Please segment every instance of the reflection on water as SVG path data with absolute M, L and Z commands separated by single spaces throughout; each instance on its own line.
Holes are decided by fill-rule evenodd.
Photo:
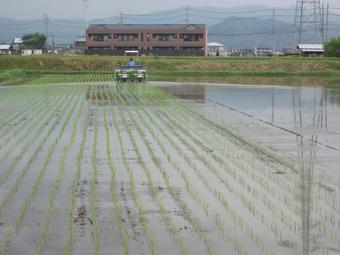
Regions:
M 312 205 L 313 199 L 312 192 L 313 194 L 313 175 L 315 166 L 316 154 L 316 150 L 319 130 L 322 126 L 323 121 L 328 119 L 322 118 L 321 111 L 316 109 L 321 109 L 323 104 L 323 95 L 319 99 L 316 94 L 314 100 L 312 123 L 312 126 L 310 134 L 304 135 L 305 128 L 303 120 L 303 110 L 301 89 L 293 91 L 292 101 L 294 110 L 294 121 L 296 133 L 301 134 L 300 136 L 296 134 L 296 139 L 298 154 L 299 172 L 300 180 L 299 179 L 301 194 L 300 192 L 301 208 L 301 220 L 302 224 L 301 237 L 302 242 L 301 251 L 303 255 L 311 254 L 312 250 L 319 249 L 317 237 L 313 241 L 312 228 L 318 227 L 317 224 L 313 225 L 312 219 L 313 209 Z M 322 224 L 321 220 L 319 224 Z
M 222 118 L 240 128 L 248 134 L 254 134 L 259 141 L 266 141 L 266 146 L 272 144 L 290 153 L 298 162 L 296 172 L 292 180 L 295 186 L 296 203 L 299 209 L 295 215 L 301 219 L 301 226 L 298 231 L 300 243 L 296 248 L 293 244 L 285 244 L 294 247 L 294 254 L 340 254 L 338 235 L 340 231 L 340 213 L 336 207 L 332 208 L 321 199 L 339 201 L 339 194 L 330 187 L 321 187 L 323 173 L 325 172 L 335 180 L 340 180 L 340 173 L 339 169 L 340 157 L 340 89 L 329 89 L 318 87 L 309 88 L 303 87 L 297 87 L 211 86 L 199 86 L 199 90 L 194 86 L 169 86 L 166 90 L 181 98 L 195 100 L 199 98 L 205 98 L 205 103 L 202 107 L 209 111 L 214 112 L 216 117 Z M 283 208 L 287 206 L 282 204 Z
M 192 100 L 198 103 L 206 103 L 207 101 L 207 86 L 201 85 L 188 85 L 184 86 L 179 85 L 175 85 L 171 86 L 166 86 L 162 88 L 174 95 L 182 99 Z

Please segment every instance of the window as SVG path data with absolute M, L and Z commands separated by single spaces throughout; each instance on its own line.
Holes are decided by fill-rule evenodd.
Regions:
M 165 50 L 163 51 L 170 50 L 174 50 L 177 48 L 173 47 L 153 47 L 154 50 L 159 50 L 160 51 Z
M 180 38 L 184 40 L 182 41 L 198 41 L 203 39 L 203 34 L 180 34 Z
M 119 41 L 134 41 L 138 40 L 138 34 L 114 34 L 114 38 Z
M 172 41 L 177 39 L 177 35 L 175 34 L 153 34 L 153 39 L 159 41 Z
M 112 35 L 110 34 L 89 34 L 89 38 L 94 41 L 107 41 L 112 39 Z

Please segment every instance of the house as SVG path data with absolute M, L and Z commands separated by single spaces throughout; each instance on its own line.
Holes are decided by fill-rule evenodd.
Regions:
M 198 24 L 99 24 L 97 25 L 90 25 L 86 32 L 86 54 L 115 55 L 121 55 L 126 50 L 139 50 L 142 54 L 165 55 L 194 55 L 207 56 L 207 44 L 208 34 L 206 25 Z
M 0 45 L 0 55 L 9 55 L 11 54 L 11 50 L 10 52 L 11 45 Z
M 223 44 L 216 42 L 211 42 L 207 44 L 208 50 L 208 56 L 227 56 L 229 55 L 226 50 Z
M 273 50 L 269 48 L 256 48 L 255 55 L 261 57 L 270 57 L 274 55 L 273 52 Z
M 299 54 L 300 56 L 311 57 L 322 57 L 324 54 L 324 46 L 321 44 L 298 44 L 297 49 L 299 50 Z
M 85 54 L 86 44 L 86 37 L 84 36 L 80 37 L 78 37 L 74 42 L 74 53 L 77 54 Z
M 20 48 L 21 50 L 23 46 L 23 42 L 22 38 L 17 37 L 15 38 L 14 39 L 14 40 L 12 44 L 13 45 L 13 49 L 16 51 L 20 50 Z

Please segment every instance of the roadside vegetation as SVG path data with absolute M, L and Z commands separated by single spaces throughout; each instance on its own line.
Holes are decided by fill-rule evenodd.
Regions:
M 233 57 L 229 58 L 201 57 L 157 57 L 145 56 L 140 59 L 146 64 L 148 71 L 150 80 L 171 81 L 206 82 L 229 83 L 253 84 L 254 80 L 259 84 L 273 84 L 294 85 L 298 84 L 307 85 L 321 85 L 336 86 L 339 84 L 340 68 L 340 60 L 336 58 L 309 58 L 287 57 L 265 58 L 247 58 Z M 26 83 L 32 81 L 36 84 L 35 78 L 39 77 L 42 84 L 45 76 L 52 76 L 56 79 L 49 79 L 52 83 L 58 82 L 58 77 L 67 74 L 74 78 L 74 74 L 81 75 L 88 75 L 90 82 L 94 80 L 93 76 L 102 75 L 111 75 L 115 66 L 123 59 L 122 57 L 78 56 L 31 56 L 27 57 L 17 56 L 2 56 L 0 59 L 0 84 L 18 84 L 19 82 Z M 15 77 L 11 77 L 8 72 L 15 68 L 19 73 Z

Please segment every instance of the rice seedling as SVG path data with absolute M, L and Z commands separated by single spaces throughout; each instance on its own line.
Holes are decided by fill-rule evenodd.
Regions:
M 18 189 L 23 179 L 26 175 L 32 166 L 33 163 L 39 153 L 56 127 L 56 122 L 54 122 L 54 123 L 49 129 L 46 135 L 44 136 L 39 145 L 35 150 L 33 154 L 25 166 L 23 170 L 17 177 L 14 184 L 13 184 L 5 194 L 1 200 L 0 205 L 0 216 L 6 205 L 10 200 L 12 196 Z M 66 99 L 66 96 L 57 106 L 56 104 L 56 109 L 60 109 L 61 106 L 65 103 Z M 51 121 L 53 117 L 53 110 L 52 112 L 48 117 L 48 121 Z
M 9 246 L 13 237 L 19 232 L 21 226 L 29 205 L 35 197 L 36 195 L 43 177 L 47 170 L 48 166 L 56 147 L 64 133 L 66 127 L 72 115 L 75 108 L 78 103 L 80 97 L 78 95 L 78 100 L 76 100 L 70 110 L 61 128 L 57 137 L 48 150 L 48 154 L 46 159 L 44 160 L 43 165 L 39 171 L 32 186 L 31 193 L 21 202 L 19 207 L 19 211 L 15 219 L 14 228 L 7 229 L 4 236 L 9 236 L 12 238 L 5 242 L 1 242 L 2 247 L 1 245 L 0 250 L 4 252 L 0 254 L 4 255 Z M 70 105 L 73 100 L 71 99 L 64 108 L 68 109 Z
M 106 155 L 108 159 L 108 163 L 111 171 L 112 176 L 111 181 L 111 192 L 112 200 L 114 207 L 114 213 L 116 217 L 118 224 L 118 226 L 124 249 L 124 255 L 125 255 L 129 254 L 128 243 L 128 239 L 129 239 L 126 228 L 123 222 L 123 218 L 119 202 L 117 198 L 116 189 L 116 174 L 117 170 L 113 162 L 111 154 L 111 148 L 110 141 L 111 141 L 109 128 L 107 118 L 107 107 L 105 103 L 104 104 L 103 111 L 106 142 Z M 109 100 L 110 98 L 106 87 L 105 90 L 105 95 Z M 104 101 L 104 97 L 102 89 L 101 89 L 100 93 L 101 97 L 101 100 Z
M 130 193 L 131 191 L 132 198 L 138 210 L 139 220 L 142 226 L 144 232 L 149 242 L 149 246 L 152 254 L 155 255 L 159 254 L 159 252 L 152 233 L 151 233 L 145 214 L 144 210 L 143 205 L 136 191 L 135 186 L 135 182 L 132 169 L 127 159 L 126 153 L 125 144 L 122 137 L 121 131 L 119 127 L 117 122 L 116 115 L 111 106 L 111 113 L 113 116 L 113 121 L 116 132 L 117 132 L 120 146 L 120 151 L 122 155 L 123 161 L 124 166 L 128 173 L 129 177 Z M 121 115 L 122 115 L 122 111 L 119 105 L 118 104 L 118 108 Z
M 36 109 L 32 111 L 32 121 L 26 121 L 23 125 L 19 125 L 15 128 L 12 128 L 12 130 L 9 134 L 7 138 L 3 140 L 0 144 L 0 149 L 6 145 L 6 151 L 0 158 L 0 164 L 4 160 L 9 157 L 12 152 L 22 143 L 27 136 L 27 134 L 31 134 L 34 129 L 40 126 L 46 126 L 47 120 L 42 118 L 47 114 L 52 111 L 53 112 L 56 108 L 51 107 L 47 109 L 45 103 L 41 103 L 41 106 Z M 62 98 L 57 96 L 50 101 L 52 106 L 56 104 Z M 14 134 L 19 137 L 14 140 L 13 138 Z M 35 140 L 30 140 L 32 145 L 32 143 Z M 30 119 L 31 115 L 26 118 Z M 12 140 L 12 143 L 9 142 Z
M 99 255 L 100 253 L 100 231 L 99 226 L 97 220 L 97 215 L 96 211 L 97 207 L 96 203 L 97 197 L 97 176 L 98 172 L 97 167 L 97 150 L 98 128 L 98 89 L 96 85 L 94 91 L 95 96 L 94 121 L 94 140 L 92 148 L 92 168 L 93 170 L 92 179 L 90 183 L 90 212 L 92 224 L 92 230 L 94 234 L 94 254 Z
M 81 174 L 82 167 L 81 165 L 84 157 L 84 153 L 85 143 L 87 138 L 88 124 L 90 117 L 90 113 L 92 101 L 91 96 L 89 101 L 85 119 L 84 120 L 83 128 L 82 133 L 81 143 L 79 152 L 77 156 L 77 170 L 72 182 L 71 206 L 68 216 L 67 225 L 68 223 L 67 230 L 67 240 L 66 244 L 64 248 L 64 255 L 68 255 L 72 254 L 74 237 L 74 216 L 76 212 L 76 188 L 79 182 Z M 78 112 L 81 113 L 81 111 Z
M 64 147 L 63 154 L 60 159 L 59 164 L 58 174 L 56 179 L 53 185 L 48 199 L 49 201 L 49 207 L 45 216 L 44 220 L 41 225 L 41 234 L 39 239 L 37 240 L 36 247 L 37 254 L 41 254 L 43 250 L 45 244 L 48 238 L 48 234 L 50 222 L 50 219 L 53 215 L 57 209 L 57 205 L 55 204 L 55 200 L 57 195 L 58 189 L 63 179 L 65 171 L 65 163 L 68 157 L 69 152 L 73 146 L 76 137 L 77 129 L 77 125 L 81 116 L 82 112 L 85 102 L 85 97 L 84 95 L 80 104 L 80 108 L 74 121 L 72 127 L 72 132 L 70 138 L 68 142 Z M 71 111 L 69 116 L 72 116 L 73 112 Z
M 149 144 L 143 139 L 144 144 L 146 147 L 152 159 L 158 168 L 161 172 L 168 189 L 170 193 L 174 200 L 185 213 L 182 215 L 186 215 L 186 218 L 190 223 L 206 246 L 208 254 L 212 254 L 214 250 L 210 240 L 203 234 L 204 231 L 202 227 L 200 222 L 196 219 L 192 217 L 191 213 L 188 209 L 188 207 L 184 201 L 174 192 L 169 182 L 169 178 L 159 161 L 155 160 L 157 158 L 154 153 Z M 151 176 L 144 162 L 137 144 L 132 134 L 131 130 L 126 121 L 126 119 L 123 115 L 123 119 L 126 124 L 126 127 L 135 149 L 140 162 L 148 178 L 148 184 L 152 193 L 155 188 L 152 183 Z M 130 119 L 134 124 L 140 136 L 143 137 L 142 132 L 139 125 L 135 121 L 130 112 L 128 108 L 125 107 Z M 119 93 L 117 96 L 122 103 L 122 104 L 126 106 L 126 101 L 120 97 Z

